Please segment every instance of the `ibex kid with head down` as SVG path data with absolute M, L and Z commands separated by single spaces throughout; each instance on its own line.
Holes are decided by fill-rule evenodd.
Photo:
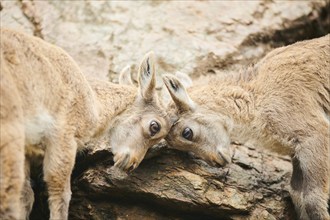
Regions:
M 166 139 L 170 145 L 181 150 L 192 151 L 198 156 L 212 163 L 223 165 L 231 161 L 230 143 L 234 141 L 242 143 L 247 142 L 266 147 L 283 154 L 287 154 L 292 157 L 293 171 L 291 181 L 291 196 L 300 219 L 321 220 L 329 220 L 328 206 L 330 175 L 330 130 L 329 126 L 330 104 L 330 34 L 321 38 L 299 42 L 292 45 L 276 49 L 271 52 L 252 68 L 243 73 L 222 78 L 211 82 L 207 85 L 193 86 L 186 92 L 180 81 L 170 75 L 165 75 L 163 79 L 176 105 L 170 105 L 170 109 L 175 110 L 178 119 L 171 129 Z
M 29 152 L 32 148 L 44 151 L 43 171 L 48 190 L 50 214 L 50 219 L 67 219 L 69 203 L 71 197 L 70 182 L 70 177 L 74 164 L 77 150 L 83 148 L 85 143 L 102 135 L 108 135 L 114 156 L 115 166 L 127 170 L 132 170 L 136 168 L 143 158 L 148 148 L 155 144 L 166 135 L 170 127 L 169 119 L 155 91 L 155 71 L 153 53 L 148 54 L 141 63 L 139 70 L 139 87 L 112 84 L 107 82 L 95 81 L 88 82 L 85 78 L 77 65 L 69 55 L 61 49 L 37 38 L 9 30 L 1 30 L 1 40 L 0 123 L 1 127 L 0 132 L 0 219 L 24 219 L 30 212 L 33 201 L 33 193 L 30 184 L 25 176 L 25 152 Z M 30 195 L 22 195 L 23 186 L 29 188 Z M 21 199 L 27 200 L 28 204 L 22 204 Z

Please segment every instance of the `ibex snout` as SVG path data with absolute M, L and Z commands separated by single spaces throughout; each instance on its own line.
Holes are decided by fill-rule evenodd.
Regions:
M 229 148 L 228 149 L 224 148 L 220 148 L 222 149 L 217 149 L 217 164 L 219 164 L 221 166 L 226 166 L 224 165 L 228 164 L 232 162 L 232 154 Z
M 223 167 L 226 165 L 231 163 L 232 161 L 232 154 L 230 150 L 229 149 L 219 148 L 215 148 L 215 151 L 203 152 L 195 152 L 194 155 L 199 158 L 203 160 L 209 164 L 210 166 L 219 167 Z M 214 149 L 214 148 L 211 147 L 207 148 L 210 149 Z
M 132 152 L 128 151 L 126 152 L 120 152 L 115 154 L 114 159 L 114 166 L 126 172 L 131 172 L 136 169 L 144 157 L 146 153 L 146 151 L 144 152 Z

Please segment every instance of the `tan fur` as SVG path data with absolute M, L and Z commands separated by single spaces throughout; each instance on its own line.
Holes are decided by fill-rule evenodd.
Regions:
M 123 69 L 122 70 L 119 74 L 119 78 L 118 80 L 119 84 L 124 85 L 134 85 L 132 77 L 131 67 L 129 65 L 127 66 Z
M 109 140 L 114 156 L 115 166 L 127 170 L 132 170 L 136 168 L 143 158 L 148 148 L 155 144 L 166 135 L 170 127 L 169 119 L 155 91 L 155 71 L 153 54 L 149 53 L 142 62 L 139 69 L 139 87 L 112 84 L 107 82 L 95 81 L 88 82 L 72 58 L 61 49 L 37 38 L 9 30 L 1 30 L 1 67 L 0 94 L 1 98 L 0 107 L 0 165 L 1 169 L 0 176 L 0 219 L 24 219 L 30 212 L 33 201 L 32 191 L 28 178 L 24 174 L 24 165 L 31 154 L 44 154 L 43 168 L 44 178 L 48 188 L 50 213 L 50 219 L 67 219 L 69 202 L 71 197 L 70 178 L 77 150 L 83 148 L 86 143 L 105 134 Z M 150 131 L 152 122 L 156 122 L 161 126 L 159 130 L 153 126 L 153 132 Z M 26 164 L 26 175 L 28 175 L 28 168 Z
M 170 110 L 175 112 L 175 116 L 178 120 L 172 128 L 166 139 L 174 148 L 190 151 L 210 162 L 222 165 L 230 161 L 230 153 L 229 144 L 234 141 L 258 145 L 292 157 L 293 169 L 291 184 L 291 195 L 300 219 L 329 220 L 328 208 L 330 173 L 329 169 L 330 159 L 330 130 L 329 126 L 330 104 L 330 35 L 316 39 L 299 42 L 289 46 L 275 49 L 254 66 L 239 74 L 226 76 L 210 82 L 206 85 L 197 85 L 189 89 L 189 97 L 179 81 L 174 77 L 167 75 L 163 79 L 176 104 L 170 106 Z M 182 136 L 185 128 L 191 128 L 194 134 L 191 142 Z

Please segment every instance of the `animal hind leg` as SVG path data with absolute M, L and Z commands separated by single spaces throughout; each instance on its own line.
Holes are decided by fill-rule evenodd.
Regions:
M 322 220 L 330 220 L 328 210 L 329 188 L 329 146 L 328 139 L 329 131 L 324 132 L 319 131 L 299 146 L 299 150 L 296 152 L 296 156 L 299 160 L 301 162 L 300 165 L 303 176 L 303 187 L 302 192 L 303 198 L 303 202 L 307 215 L 309 219 Z
M 44 163 L 44 179 L 47 185 L 48 193 L 48 199 L 50 211 L 50 219 L 68 219 L 68 214 L 69 204 L 71 197 L 71 193 L 70 180 L 71 174 L 75 160 L 76 153 L 77 147 L 72 132 L 63 129 L 60 134 L 54 135 L 52 140 L 48 141 L 45 154 Z
M 292 159 L 293 173 L 292 171 L 291 184 L 290 182 L 291 187 L 290 192 L 291 198 L 295 207 L 296 212 L 299 220 L 308 220 L 308 217 L 304 206 L 303 199 L 303 174 L 300 166 L 300 162 L 298 158 L 294 157 Z
M 21 209 L 20 201 L 20 197 L 23 186 L 24 180 L 24 132 L 20 124 L 13 121 L 10 123 L 6 123 L 2 120 L 1 125 L 0 134 L 0 219 L 19 219 L 20 215 L 20 207 Z
M 25 162 L 25 179 L 23 188 L 21 196 L 21 202 L 22 208 L 20 219 L 29 219 L 29 216 L 32 210 L 33 205 L 34 201 L 34 194 L 33 190 L 31 186 L 30 173 L 30 165 L 28 161 L 28 159 L 26 159 Z

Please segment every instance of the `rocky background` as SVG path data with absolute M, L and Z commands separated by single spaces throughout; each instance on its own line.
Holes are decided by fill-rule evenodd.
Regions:
M 131 65 L 135 74 L 138 63 L 146 52 L 153 50 L 157 57 L 157 70 L 159 74 L 180 71 L 190 75 L 194 81 L 210 76 L 238 70 L 256 62 L 273 48 L 292 43 L 300 40 L 318 37 L 330 33 L 330 1 L 274 1 L 270 0 L 250 1 L 92 1 L 44 1 L 0 0 L 1 26 L 27 32 L 63 48 L 74 58 L 88 78 L 93 77 L 118 82 L 118 72 L 127 65 Z M 294 210 L 288 192 L 291 169 L 290 159 L 250 146 L 233 144 L 234 154 L 233 163 L 223 168 L 214 168 L 188 154 L 175 151 L 162 144 L 151 150 L 146 158 L 137 169 L 128 176 L 113 169 L 112 155 L 110 149 L 102 143 L 94 143 L 90 150 L 78 155 L 72 178 L 73 197 L 70 206 L 70 219 L 238 219 L 295 219 Z M 40 167 L 35 167 L 32 171 L 36 203 L 29 219 L 47 219 L 49 214 L 46 200 L 47 196 L 40 172 Z

